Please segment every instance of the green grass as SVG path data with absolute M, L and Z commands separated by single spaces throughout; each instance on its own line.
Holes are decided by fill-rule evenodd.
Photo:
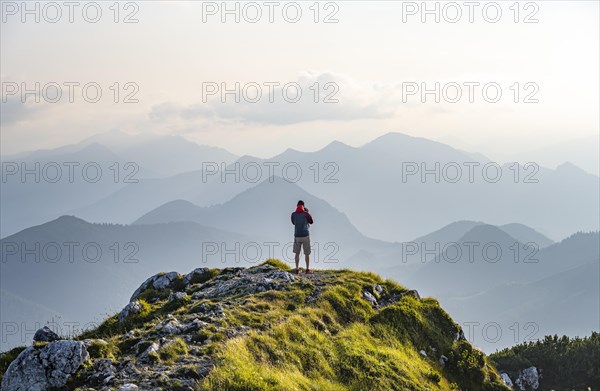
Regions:
M 280 260 L 271 258 L 269 259 L 259 265 L 263 265 L 266 264 L 285 271 L 291 270 L 291 267 L 286 263 Z
M 121 353 L 119 348 L 113 340 L 103 342 L 99 341 L 94 341 L 86 348 L 92 359 L 97 358 L 107 358 L 113 360 Z
M 166 343 L 160 348 L 159 352 L 159 356 L 162 361 L 173 362 L 177 358 L 188 354 L 188 348 L 186 343 L 182 339 L 178 337 L 173 340 Z
M 373 292 L 376 284 L 383 286 L 383 295 L 400 294 L 408 290 L 393 281 L 385 281 L 371 273 L 358 273 L 345 270 L 332 272 L 327 284 L 316 304 L 305 306 L 302 299 L 312 292 L 312 284 L 297 284 L 288 292 L 265 292 L 264 296 L 256 295 L 240 312 L 231 314 L 232 318 L 252 323 L 279 318 L 279 322 L 269 329 L 254 331 L 243 337 L 230 340 L 218 347 L 216 355 L 217 365 L 202 385 L 207 389 L 250 390 L 396 390 L 453 390 L 452 382 L 461 389 L 506 390 L 483 354 L 475 350 L 466 342 L 454 343 L 454 337 L 459 328 L 433 299 L 418 300 L 411 296 L 405 296 L 398 302 L 377 311 L 361 296 L 364 289 Z M 436 357 L 424 358 L 417 352 L 431 347 L 451 358 L 447 368 L 441 368 Z
M 209 269 L 205 272 L 201 274 L 197 273 L 193 275 L 192 279 L 190 281 L 191 284 L 201 284 L 208 281 L 214 277 L 220 274 L 220 270 L 218 269 L 212 268 L 210 269 Z

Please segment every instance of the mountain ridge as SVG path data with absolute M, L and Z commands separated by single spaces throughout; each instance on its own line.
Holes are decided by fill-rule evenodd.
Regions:
M 38 332 L 47 342 L 36 342 L 33 346 L 14 349 L 2 356 L 7 368 L 2 380 L 2 390 L 13 391 L 27 388 L 34 384 L 42 390 L 49 386 L 86 389 L 100 385 L 124 389 L 233 390 L 293 389 L 450 390 L 457 388 L 502 391 L 508 390 L 484 355 L 466 341 L 461 329 L 439 306 L 435 299 L 421 298 L 418 293 L 374 274 L 347 270 L 319 270 L 312 274 L 293 274 L 284 262 L 269 260 L 252 268 L 196 269 L 184 276 L 174 272 L 156 274 L 142 283 L 123 310 L 105 320 L 102 324 L 71 339 L 62 339 L 48 330 Z M 44 371 L 49 362 L 57 362 L 51 371 Z M 38 360 L 39 355 L 44 355 L 48 361 Z M 32 375 L 35 368 L 43 369 Z

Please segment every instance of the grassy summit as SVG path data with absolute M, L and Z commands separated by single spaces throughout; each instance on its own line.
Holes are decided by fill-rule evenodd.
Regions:
M 133 383 L 144 389 L 201 390 L 507 390 L 483 353 L 475 349 L 463 338 L 459 327 L 433 298 L 420 299 L 417 293 L 374 274 L 344 270 L 325 270 L 298 276 L 288 273 L 289 266 L 277 260 L 270 260 L 254 268 L 203 269 L 185 276 L 168 273 L 159 283 L 150 282 L 132 297 L 133 309 L 127 315 L 115 314 L 97 328 L 86 332 L 77 339 L 85 340 L 92 358 L 69 382 L 69 388 L 82 390 L 106 384 L 116 389 L 126 383 Z

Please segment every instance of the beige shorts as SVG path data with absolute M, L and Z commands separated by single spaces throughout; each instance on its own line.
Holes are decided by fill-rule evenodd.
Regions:
M 310 236 L 305 236 L 307 237 L 295 237 L 294 240 L 293 251 L 296 255 L 300 253 L 301 246 L 305 255 L 309 255 L 311 253 L 310 242 Z

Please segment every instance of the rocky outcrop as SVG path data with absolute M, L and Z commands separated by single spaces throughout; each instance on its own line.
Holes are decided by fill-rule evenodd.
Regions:
M 186 275 L 183 280 L 186 285 L 187 285 L 200 282 L 204 282 L 204 276 L 208 275 L 209 269 L 207 268 L 196 268 L 191 272 Z
M 509 387 L 513 388 L 515 390 L 522 391 L 537 390 L 539 387 L 539 383 L 540 377 L 538 369 L 534 365 L 518 372 L 516 375 L 517 379 L 513 382 L 509 375 L 503 371 L 500 375 L 501 380 Z
M 505 373 L 501 373 L 500 375 L 501 379 L 504 383 L 507 386 L 512 388 L 513 386 L 512 380 L 510 379 L 509 375 Z
M 173 316 L 169 314 L 166 320 L 160 322 L 155 326 L 155 330 L 157 330 L 159 334 L 166 335 L 179 334 L 185 327 Z
M 173 283 L 179 278 L 179 274 L 176 272 L 171 272 L 167 273 L 160 273 L 150 277 L 139 286 L 130 298 L 130 302 L 136 300 L 141 293 L 148 288 L 152 288 L 158 291 L 161 291 L 172 287 Z
M 55 341 L 60 339 L 60 337 L 53 331 L 49 328 L 49 327 L 45 326 L 42 328 L 37 330 L 35 334 L 34 333 L 33 341 L 36 342 L 50 342 Z
M 158 353 L 160 346 L 157 342 L 153 342 L 140 354 L 139 359 L 143 361 L 151 361 L 153 356 L 158 355 Z
M 520 372 L 517 379 L 514 381 L 515 385 L 519 390 L 523 391 L 531 389 L 532 390 L 537 390 L 539 386 L 539 374 L 537 369 L 534 365 L 530 367 L 525 369 Z
M 188 299 L 188 295 L 184 292 L 173 292 L 169 294 L 168 301 L 173 301 L 184 300 Z
M 367 291 L 363 291 L 363 297 L 373 305 L 371 306 L 377 307 L 378 305 L 378 303 L 376 298 L 374 295 Z
M 224 274 L 222 273 L 210 281 L 201 285 L 201 289 L 193 294 L 193 299 L 220 299 L 234 295 L 253 294 L 263 292 L 270 290 L 282 290 L 295 281 L 296 277 L 289 272 L 269 267 L 260 267 L 250 269 L 236 268 L 224 269 Z
M 58 388 L 65 386 L 70 376 L 78 370 L 82 363 L 90 358 L 83 342 L 66 340 L 58 340 L 41 347 L 31 346 L 24 350 L 9 366 L 3 378 L 2 385 L 2 391 L 42 391 L 53 387 Z

